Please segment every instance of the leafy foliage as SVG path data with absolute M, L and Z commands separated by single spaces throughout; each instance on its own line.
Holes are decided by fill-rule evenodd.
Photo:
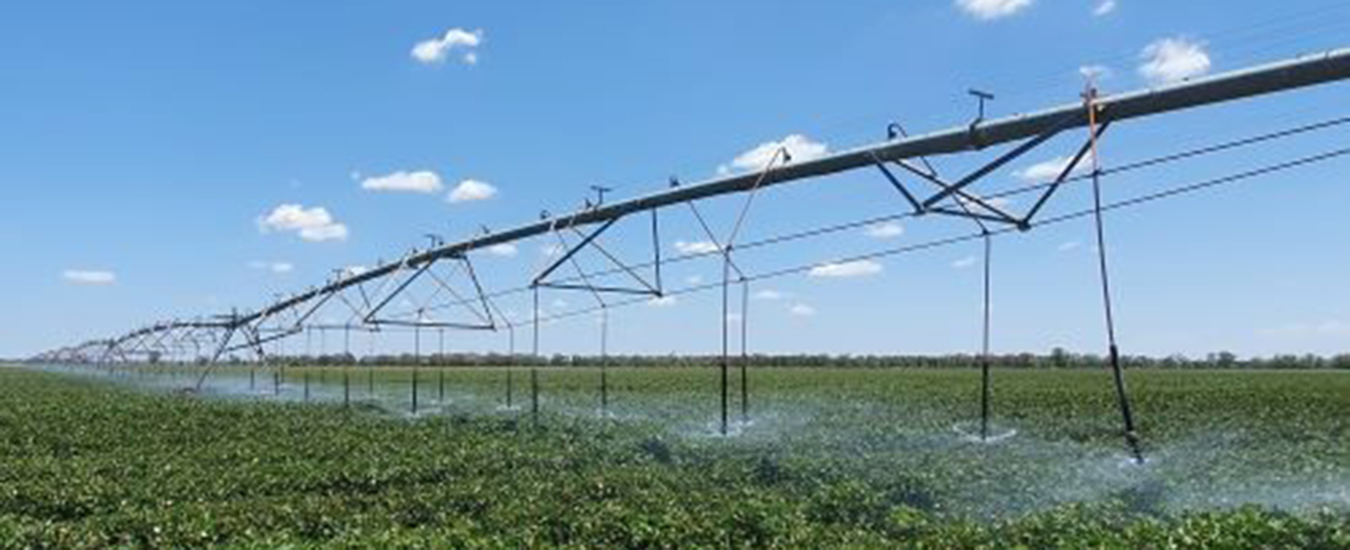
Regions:
M 589 371 L 545 372 L 547 414 L 536 426 L 517 411 L 487 412 L 472 395 L 500 391 L 500 372 L 458 371 L 451 378 L 459 409 L 447 405 L 439 414 L 409 419 L 376 406 L 362 408 L 268 400 L 244 402 L 122 389 L 61 375 L 0 370 L 0 547 L 200 546 L 677 547 L 1041 547 L 1200 548 L 1229 547 L 1345 548 L 1350 545 L 1350 514 L 1344 507 L 1276 508 L 1243 504 L 1242 490 L 1258 491 L 1269 478 L 1343 483 L 1346 479 L 1345 382 L 1340 374 L 1170 373 L 1134 377 L 1141 411 L 1160 475 L 1120 474 L 1118 442 L 1106 419 L 1111 403 L 1094 373 L 1000 375 L 1000 420 L 1027 432 L 1001 445 L 971 443 L 952 433 L 952 422 L 968 418 L 972 373 L 938 371 L 893 375 L 876 372 L 804 371 L 756 375 L 757 419 L 739 438 L 716 438 L 701 424 L 684 425 L 713 398 L 705 373 L 615 370 L 611 377 L 623 423 L 594 417 Z M 1195 484 L 1240 490 L 1234 506 L 1193 505 L 1175 492 Z M 1176 470 L 1181 454 L 1218 445 L 1244 456 Z M 381 372 L 380 388 L 402 387 L 393 370 Z M 1208 438 L 1200 432 L 1218 428 L 1237 439 Z M 1077 483 L 1083 492 L 1043 493 Z

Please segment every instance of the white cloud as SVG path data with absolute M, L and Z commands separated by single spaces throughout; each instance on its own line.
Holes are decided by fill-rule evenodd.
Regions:
M 104 270 L 83 270 L 70 269 L 63 271 L 62 276 L 65 280 L 73 284 L 82 285 L 108 285 L 112 284 L 116 281 L 116 277 L 113 272 Z
M 294 265 L 288 262 L 274 261 L 251 261 L 248 265 L 251 269 L 269 271 L 276 274 L 285 274 L 294 271 Z
M 675 248 L 681 255 L 688 255 L 707 254 L 716 252 L 721 249 L 717 244 L 709 241 L 699 241 L 689 242 L 681 240 L 674 243 Z
M 460 182 L 449 194 L 447 200 L 452 203 L 456 203 L 486 200 L 494 197 L 497 193 L 497 189 L 490 184 L 482 181 L 471 179 L 467 179 Z
M 956 5 L 962 10 L 980 20 L 992 20 L 1010 16 L 1032 5 L 1033 0 L 955 0 Z
M 1031 165 L 1027 167 L 1013 172 L 1015 177 L 1029 183 L 1042 183 L 1054 181 L 1064 169 L 1068 167 L 1072 160 L 1070 156 L 1057 156 L 1057 157 Z M 1074 168 L 1072 174 L 1077 174 L 1089 172 L 1092 166 L 1091 153 L 1088 153 Z
M 564 253 L 564 247 L 559 244 L 549 244 L 541 246 L 540 251 L 541 256 L 548 258 L 559 256 Z
M 818 159 L 829 153 L 828 144 L 814 141 L 800 134 L 791 134 L 778 141 L 765 142 L 741 154 L 731 161 L 730 166 L 725 165 L 719 166 L 718 173 L 725 175 L 735 171 L 759 171 L 765 169 L 771 162 L 775 162 L 775 167 L 782 165 L 783 161 L 781 157 L 775 161 L 775 157 L 781 149 L 786 149 L 794 162 Z
M 502 243 L 488 247 L 487 252 L 493 255 L 501 257 L 514 257 L 518 255 L 518 249 L 515 245 L 508 243 Z
M 979 261 L 973 256 L 969 256 L 958 259 L 952 262 L 952 267 L 956 269 L 965 269 L 974 265 Z
M 1097 64 L 1080 66 L 1079 73 L 1085 78 L 1095 81 L 1106 79 L 1114 76 L 1114 71 L 1108 66 Z
M 867 236 L 878 239 L 891 239 L 899 237 L 904 234 L 904 227 L 900 224 L 896 222 L 885 222 L 868 227 L 865 231 Z
M 277 207 L 271 212 L 257 220 L 260 230 L 264 232 L 272 231 L 295 232 L 304 240 L 314 242 L 333 240 L 345 240 L 349 234 L 345 224 L 337 223 L 326 209 L 319 207 L 307 208 L 298 204 L 284 204 Z
M 753 298 L 757 300 L 772 301 L 776 301 L 786 297 L 783 293 L 779 291 L 771 289 L 758 290 L 753 294 Z
M 1081 241 L 1075 240 L 1062 243 L 1058 245 L 1057 250 L 1061 252 L 1066 252 L 1074 250 L 1081 246 Z
M 861 260 L 839 263 L 829 263 L 816 266 L 809 271 L 808 276 L 818 278 L 846 278 L 868 276 L 878 274 L 884 270 L 882 264 L 869 260 Z
M 557 309 L 561 309 L 566 308 L 569 304 L 564 300 L 560 299 L 556 299 L 551 302 L 551 306 Z
M 794 316 L 801 317 L 808 317 L 813 316 L 817 313 L 816 309 L 811 306 L 806 304 L 799 303 L 789 307 L 789 313 Z
M 424 170 L 411 172 L 405 171 L 399 171 L 383 176 L 365 178 L 361 183 L 362 188 L 369 191 L 408 192 L 425 193 L 435 193 L 441 191 L 444 187 L 440 176 L 434 172 Z
M 366 266 L 356 265 L 352 265 L 346 267 L 342 269 L 343 276 L 357 276 L 365 273 L 370 270 Z
M 1211 61 L 1202 43 L 1193 42 L 1181 37 L 1159 39 L 1145 47 L 1141 53 L 1142 63 L 1138 69 L 1139 73 L 1153 84 L 1170 84 L 1207 73 L 1211 67 Z
M 692 275 L 685 279 L 686 283 L 690 285 L 698 285 L 702 284 L 704 280 L 701 275 Z
M 1116 0 L 1100 0 L 1092 12 L 1094 16 L 1100 17 L 1108 15 L 1114 12 L 1118 6 Z
M 304 228 L 299 231 L 300 237 L 304 240 L 312 242 L 319 242 L 331 240 L 345 240 L 348 235 L 348 229 L 344 224 L 336 223 L 310 228 Z
M 460 28 L 452 28 L 441 37 L 427 40 L 417 43 L 411 51 L 411 56 L 420 63 L 427 64 L 436 64 L 445 62 L 451 53 L 460 50 L 465 51 L 460 58 L 467 64 L 476 64 L 478 60 L 476 49 L 483 41 L 483 31 L 478 29 L 471 32 Z
M 679 302 L 675 296 L 664 296 L 653 298 L 648 301 L 648 305 L 654 307 L 670 307 L 675 305 Z

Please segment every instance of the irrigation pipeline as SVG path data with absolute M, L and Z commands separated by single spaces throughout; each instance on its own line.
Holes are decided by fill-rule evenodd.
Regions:
M 776 185 L 783 184 L 930 155 L 963 153 L 1007 142 L 1024 141 L 1020 146 L 952 187 L 928 198 L 923 206 L 928 208 L 993 170 L 1065 130 L 1084 126 L 1088 123 L 1080 105 L 1070 104 L 1035 112 L 990 120 L 978 119 L 972 123 L 909 138 L 866 145 L 780 167 L 761 179 L 755 174 L 731 174 L 610 204 L 587 204 L 585 208 L 557 217 L 547 214 L 540 220 L 450 244 L 438 244 L 426 250 L 414 250 L 395 263 L 382 264 L 361 273 L 344 276 L 245 314 L 230 316 L 231 326 L 247 325 L 328 295 L 402 272 L 406 268 L 424 267 L 446 258 L 465 258 L 469 252 L 553 232 L 563 220 L 569 225 L 612 224 L 628 214 Z M 1103 123 L 1132 119 L 1350 79 L 1350 50 L 1339 49 L 1165 86 L 1113 95 L 1099 100 L 1105 116 Z
M 1318 163 L 1349 155 L 1350 148 L 1341 148 L 1249 170 L 1178 186 L 1101 205 L 1101 212 L 1105 213 L 1179 196 Z M 757 274 L 746 274 L 745 282 L 756 282 L 803 274 L 822 266 L 873 260 L 940 248 L 982 239 L 986 234 L 977 231 L 913 244 L 906 246 L 789 267 Z M 1096 215 L 1096 208 L 1086 208 L 1031 222 L 1032 228 L 1055 225 Z M 595 313 L 599 308 L 582 308 L 539 317 L 538 323 L 552 322 Z M 721 288 L 719 282 L 691 286 L 666 292 L 665 296 L 683 296 Z M 608 303 L 609 309 L 645 304 L 651 300 L 644 297 Z M 991 237 L 1020 232 L 1016 227 L 1007 227 L 988 230 Z
M 1274 131 L 1197 147 L 1113 166 L 1103 167 L 1098 172 L 1102 177 L 1122 174 L 1219 153 L 1350 124 L 1350 116 L 1339 116 L 1323 120 Z M 856 230 L 887 222 L 901 221 L 918 217 L 913 211 L 888 215 L 863 218 L 760 239 L 736 245 L 736 249 L 741 251 L 819 237 L 841 232 Z M 985 200 L 1004 199 L 1034 193 L 1049 188 L 1054 182 L 1042 182 L 980 195 Z M 720 249 L 674 256 L 661 261 L 665 266 L 722 255 Z M 601 277 L 623 273 L 623 268 L 611 268 L 586 272 L 584 276 L 580 275 L 557 279 L 558 283 L 581 282 L 587 277 Z M 488 292 L 484 297 L 491 299 L 506 297 L 530 291 L 532 286 L 521 286 Z M 1067 177 L 1060 185 L 1078 184 L 1092 181 L 1093 172 Z M 461 300 L 428 307 L 424 311 L 432 312 L 462 306 L 472 300 Z M 655 261 L 627 264 L 628 269 L 642 269 L 656 266 Z M 504 324 L 513 326 L 530 325 L 529 321 L 515 322 L 505 318 Z M 641 303 L 647 301 L 636 299 L 614 303 L 610 305 Z M 680 291 L 664 291 L 667 296 L 674 295 Z M 703 286 L 694 286 L 687 289 L 703 290 Z M 1008 229 L 996 231 L 1004 234 Z M 715 285 L 704 285 L 710 289 Z M 1039 224 L 1032 222 L 1032 228 Z M 553 320 L 547 317 L 540 320 Z M 588 309 L 581 313 L 593 311 Z
M 1350 49 L 1337 51 L 1099 100 L 1090 88 L 1083 105 L 1067 105 L 1029 114 L 985 121 L 983 96 L 978 119 L 968 125 L 915 137 L 890 135 L 886 141 L 791 164 L 787 149 L 779 149 L 760 173 L 726 175 L 683 188 L 672 179 L 672 189 L 606 205 L 601 190 L 597 202 L 559 218 L 545 213 L 540 220 L 448 245 L 434 237 L 430 249 L 411 251 L 395 263 L 383 264 L 362 273 L 343 274 L 323 285 L 279 300 L 255 312 L 217 317 L 207 328 L 224 332 L 210 364 L 229 351 L 251 347 L 264 362 L 263 343 L 304 331 L 308 352 L 314 325 L 302 326 L 335 295 L 355 313 L 344 328 L 349 330 L 353 318 L 378 330 L 386 326 L 411 326 L 418 358 L 422 326 L 496 329 L 490 299 L 532 289 L 533 354 L 538 359 L 540 323 L 599 312 L 605 316 L 601 337 L 602 356 L 607 354 L 607 319 L 610 309 L 716 288 L 722 289 L 721 432 L 727 434 L 729 394 L 729 288 L 733 268 L 742 287 L 742 314 L 751 282 L 807 272 L 823 265 L 855 262 L 952 245 L 978 238 L 984 240 L 984 309 L 982 344 L 981 438 L 987 438 L 989 399 L 990 264 L 993 236 L 1088 216 L 1094 219 L 1110 360 L 1131 452 L 1142 462 L 1121 372 L 1108 278 L 1104 216 L 1106 212 L 1350 154 L 1350 149 L 1342 149 L 1105 204 L 1102 197 L 1103 176 L 1161 165 L 1334 126 L 1350 121 L 1347 117 L 1175 153 L 1103 171 L 1098 163 L 1097 138 L 1114 121 L 1131 119 L 1350 78 Z M 859 220 L 770 237 L 738 246 L 737 250 L 769 246 L 928 213 L 970 218 L 980 232 L 820 263 L 816 262 L 748 276 L 732 261 L 732 248 L 760 188 L 870 167 L 876 167 L 914 208 L 914 213 Z M 717 283 L 664 292 L 658 276 L 661 264 L 656 212 L 660 207 L 687 204 L 714 243 L 709 253 L 684 255 L 667 261 L 672 264 L 718 253 L 722 258 L 722 280 Z M 484 326 L 428 322 L 427 309 L 443 288 L 455 298 L 439 309 L 466 305 L 466 300 L 431 272 L 440 287 L 415 310 L 415 321 L 375 317 L 387 304 L 440 260 L 463 261 L 487 316 Z M 467 254 L 474 250 L 553 233 L 565 251 L 525 288 L 485 294 L 474 273 Z M 964 189 L 1068 129 L 1087 127 L 1089 138 L 1054 181 L 980 197 Z M 644 210 L 652 212 L 654 261 L 636 267 L 653 267 L 659 280 L 654 288 L 599 245 L 598 236 L 622 218 Z M 950 184 L 940 178 L 925 156 L 966 152 L 1008 142 L 1021 142 Z M 698 211 L 695 201 L 744 192 L 749 193 L 725 242 L 719 244 Z M 197 330 L 197 326 L 176 321 L 135 331 L 119 339 L 108 340 L 104 360 L 115 351 L 125 360 L 130 360 L 121 346 L 131 340 L 130 352 L 156 356 L 163 339 L 177 329 Z M 1061 185 L 1087 179 L 1092 182 L 1092 208 L 1056 217 L 1037 219 L 1035 215 Z M 540 316 L 539 286 L 592 290 L 599 307 Z M 919 202 L 886 166 L 891 162 L 941 189 Z M 1016 217 L 987 201 L 1036 191 L 1044 191 L 1026 215 Z M 620 269 L 587 273 L 573 256 L 587 245 L 596 247 Z M 623 270 L 642 282 L 650 292 L 619 288 L 596 288 L 589 279 Z M 257 325 L 297 307 L 294 329 L 260 339 Z M 540 410 L 538 371 L 530 368 L 531 413 L 537 424 Z M 745 326 L 742 322 L 742 414 L 748 411 Z M 578 274 L 558 284 L 542 281 L 566 261 Z M 635 299 L 608 305 L 598 291 L 642 294 Z M 346 301 L 345 290 L 355 287 L 368 308 L 363 312 Z M 1089 152 L 1092 170 L 1087 176 L 1070 177 Z M 375 279 L 379 305 L 371 307 L 365 285 Z M 558 225 L 583 237 L 570 248 Z M 412 410 L 418 412 L 418 372 L 414 366 Z M 227 347 L 240 328 L 247 344 Z M 602 370 L 602 409 L 607 406 L 607 384 Z M 575 228 L 594 224 L 599 226 L 585 236 Z M 981 219 L 1005 224 L 992 232 Z M 927 173 L 908 162 L 917 158 L 929 169 Z M 515 322 L 503 318 L 514 339 Z M 146 339 L 157 331 L 163 333 L 147 345 Z M 198 388 L 210 371 L 208 367 L 198 380 Z M 510 405 L 511 382 L 508 370 L 508 401 Z M 308 373 L 303 381 L 308 399 Z M 398 282 L 387 295 L 384 288 Z

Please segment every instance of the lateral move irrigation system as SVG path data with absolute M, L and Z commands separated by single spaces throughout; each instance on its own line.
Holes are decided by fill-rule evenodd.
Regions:
M 665 190 L 619 202 L 605 203 L 606 188 L 594 188 L 598 199 L 565 216 L 542 213 L 539 220 L 500 231 L 486 230 L 467 240 L 445 244 L 432 235 L 431 247 L 364 271 L 338 270 L 330 281 L 251 311 L 156 323 L 113 338 L 94 340 L 37 355 L 32 362 L 96 365 L 186 360 L 203 365 L 196 382 L 198 389 L 222 356 L 243 351 L 262 364 L 270 358 L 263 345 L 314 330 L 342 330 L 350 350 L 350 331 L 413 331 L 419 356 L 422 330 L 509 331 L 511 355 L 515 355 L 515 328 L 532 327 L 531 357 L 539 357 L 539 327 L 545 321 L 590 312 L 601 314 L 601 356 L 606 355 L 609 309 L 690 292 L 721 289 L 720 431 L 726 433 L 729 425 L 731 346 L 731 285 L 740 284 L 741 315 L 747 314 L 750 282 L 805 271 L 812 265 L 750 275 L 735 261 L 736 252 L 876 223 L 876 218 L 743 243 L 736 240 L 758 193 L 770 187 L 855 170 L 876 170 L 899 194 L 908 211 L 882 220 L 933 215 L 968 219 L 976 232 L 840 261 L 854 261 L 979 239 L 983 241 L 983 328 L 981 354 L 981 437 L 988 437 L 990 380 L 989 347 L 990 268 L 993 237 L 1082 217 L 1093 217 L 1110 367 L 1128 446 L 1136 460 L 1143 460 L 1121 366 L 1112 307 L 1103 212 L 1350 154 L 1350 149 L 1340 149 L 1119 202 L 1103 203 L 1101 179 L 1112 173 L 1179 160 L 1350 122 L 1343 118 L 1114 167 L 1099 167 L 1096 146 L 1109 127 L 1121 121 L 1350 79 L 1350 48 L 1331 51 L 1163 87 L 1101 97 L 1090 85 L 1081 102 L 1021 115 L 985 121 L 983 101 L 993 97 L 980 91 L 980 115 L 967 125 L 911 137 L 898 123 L 888 126 L 887 140 L 814 159 L 793 159 L 788 149 L 779 149 L 761 170 L 685 185 L 673 177 Z M 474 268 L 470 253 L 530 238 L 552 235 L 560 251 L 521 288 L 487 293 Z M 1012 191 L 982 195 L 970 191 L 976 183 L 1063 132 L 1086 128 L 1086 136 L 1054 180 Z M 669 207 L 687 207 L 715 249 L 663 259 L 660 250 L 660 210 Z M 598 240 L 619 221 L 642 214 L 649 215 L 652 261 L 639 264 L 624 263 Z M 664 288 L 662 266 L 706 255 L 721 258 L 721 282 L 678 289 Z M 927 158 L 965 153 L 1020 140 L 1014 147 L 959 178 L 941 176 Z M 1062 186 L 1085 181 L 1092 184 L 1093 208 L 1051 218 L 1037 217 Z M 695 201 L 736 194 L 746 195 L 727 236 L 717 238 Z M 586 291 L 598 305 L 575 313 L 540 315 L 539 289 Z M 419 279 L 454 299 L 432 307 L 425 303 L 411 315 L 388 313 L 388 306 Z M 503 295 L 532 292 L 533 314 L 529 321 L 512 321 L 493 300 Z M 748 420 L 747 319 L 741 318 L 741 415 Z M 995 199 L 1021 193 L 1037 193 L 1030 209 L 1016 215 Z M 575 258 L 585 248 L 604 257 L 612 269 L 587 272 Z M 341 308 L 349 318 L 342 324 L 314 321 L 315 313 L 327 305 Z M 537 366 L 530 369 L 531 409 L 537 419 L 539 410 Z M 451 321 L 426 315 L 453 308 L 468 312 L 469 321 Z M 619 275 L 636 283 L 632 286 L 596 285 L 595 277 Z M 600 387 L 602 409 L 608 404 L 607 377 L 602 361 Z M 512 368 L 506 368 L 508 406 L 513 396 Z M 570 267 L 577 275 L 555 278 L 563 267 Z M 453 278 L 468 286 L 464 293 L 454 289 Z M 613 295 L 629 295 L 628 300 L 606 301 Z M 434 270 L 437 265 L 451 267 L 447 274 Z

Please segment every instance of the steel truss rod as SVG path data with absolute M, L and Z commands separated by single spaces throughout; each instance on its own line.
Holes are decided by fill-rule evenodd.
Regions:
M 1101 176 L 1115 175 L 1163 165 L 1169 163 L 1227 151 L 1302 134 L 1350 124 L 1350 117 L 1342 116 L 1252 136 L 1142 159 L 1099 169 Z M 872 217 L 763 238 L 737 245 L 739 250 L 764 247 L 834 233 L 853 230 L 884 222 L 905 220 L 921 216 L 924 212 L 916 211 Z M 1045 192 L 1053 187 L 1090 181 L 1092 173 L 1086 173 L 1067 177 L 1058 183 L 1054 180 L 984 194 L 983 199 L 987 201 L 1041 192 L 1043 197 Z M 674 264 L 721 255 L 720 250 L 685 254 L 663 260 L 663 264 Z M 488 294 L 488 298 L 498 298 L 529 291 L 529 285 L 492 291 Z M 587 273 L 591 276 L 604 276 L 620 273 L 616 268 Z M 556 284 L 580 280 L 577 276 L 558 279 Z M 650 263 L 632 265 L 636 269 L 651 267 Z M 1103 124 L 1097 133 L 1102 134 L 1107 124 Z M 1024 215 L 1029 224 L 1034 216 Z M 448 306 L 437 306 L 428 309 L 433 310 Z M 899 184 L 898 177 L 893 184 Z M 1040 209 L 1033 208 L 1038 214 Z
M 715 255 L 721 256 L 724 261 L 729 263 L 732 269 L 736 272 L 738 276 L 743 278 L 744 274 L 734 261 L 729 254 L 726 253 L 725 247 L 718 243 L 718 239 L 708 223 L 693 201 L 687 204 L 703 232 L 714 246 L 715 250 L 685 257 L 701 257 Z
M 721 250 L 723 263 L 721 286 L 721 353 L 720 364 L 721 400 L 720 434 L 728 435 L 729 419 L 730 317 L 729 289 L 732 267 L 732 249 L 764 180 L 772 171 L 781 159 L 784 164 L 791 162 L 791 156 L 787 149 L 780 147 L 765 165 L 741 208 L 733 226 L 725 242 L 717 246 Z M 742 313 L 742 353 L 741 370 L 742 408 L 743 424 L 748 420 L 748 381 L 747 365 L 745 359 L 745 319 L 743 306 Z M 748 282 L 743 272 L 737 267 L 738 282 L 742 284 L 742 302 L 744 307 Z M 698 215 L 699 222 L 712 238 L 716 241 L 702 216 Z M 697 215 L 697 210 L 691 201 L 690 206 Z
M 652 209 L 652 228 L 654 255 L 653 269 L 656 277 L 656 285 L 649 282 L 599 242 L 599 237 L 619 219 L 610 220 L 588 234 L 583 232 L 570 222 L 563 230 L 568 230 L 580 237 L 580 241 L 574 246 L 567 241 L 562 231 L 556 230 L 552 232 L 558 240 L 558 246 L 565 252 L 551 263 L 532 280 L 531 285 L 562 290 L 582 290 L 591 292 L 647 295 L 661 297 L 659 241 L 657 232 L 656 211 Z M 588 273 L 580 268 L 575 255 L 587 247 L 594 248 L 610 263 L 617 267 L 610 272 L 627 274 L 643 288 L 604 286 L 592 284 L 588 279 Z M 568 281 L 581 280 L 584 284 L 579 285 L 562 282 L 544 281 L 565 263 L 569 263 L 576 268 L 577 276 Z
M 633 279 L 646 289 L 637 291 L 641 292 L 645 292 L 654 296 L 660 297 L 659 280 L 657 286 L 654 286 L 636 273 L 633 268 L 620 260 L 603 246 L 597 238 L 591 241 L 590 245 L 598 251 L 610 262 L 626 273 Z M 654 237 L 653 242 L 657 254 L 659 254 L 659 243 Z M 585 235 L 573 226 L 571 230 L 579 236 Z M 659 262 L 655 264 L 659 270 Z
M 368 311 L 363 319 L 365 323 L 372 324 L 377 314 L 403 291 L 407 288 L 434 265 L 439 258 L 436 258 L 424 263 L 409 277 L 403 281 L 396 287 L 381 301 L 374 307 Z M 400 265 L 409 266 L 412 265 L 406 260 Z
M 604 232 L 618 221 L 619 217 L 615 217 L 606 221 L 599 227 L 587 235 L 574 247 L 566 248 L 560 257 L 535 276 L 533 280 L 533 285 L 538 286 L 544 284 L 543 281 L 545 279 L 564 264 L 571 260 L 580 250 L 600 236 Z M 556 233 L 550 223 L 550 232 Z M 569 227 L 575 228 L 574 223 L 568 223 Z
M 443 321 L 408 321 L 396 319 L 373 320 L 369 324 L 378 326 L 383 325 L 399 327 L 416 328 L 446 328 L 464 330 L 487 331 L 496 331 L 495 327 L 489 326 Z
M 980 389 L 980 437 L 982 441 L 988 441 L 991 392 L 991 366 L 990 357 L 991 323 L 992 253 L 993 237 L 985 221 L 1010 223 L 1021 230 L 1026 230 L 1034 213 L 1053 191 L 1054 186 L 1047 190 L 1036 208 L 1023 219 L 1019 220 L 1014 218 L 981 199 L 969 195 L 942 180 L 935 167 L 922 156 L 924 169 L 920 169 L 903 160 L 895 161 L 898 166 L 946 191 L 952 191 L 959 210 L 927 207 L 918 203 L 904 185 L 880 161 L 876 164 L 891 184 L 899 190 L 912 205 L 916 214 L 921 214 L 927 210 L 971 219 L 977 227 L 983 243 L 982 282 L 982 305 L 980 367 L 981 378 Z M 1084 153 L 1081 149 L 1055 181 L 1056 186 L 1074 170 Z M 991 216 L 973 212 L 968 202 L 996 214 Z M 895 128 L 903 134 L 904 130 L 897 124 Z
M 939 202 L 954 194 L 960 193 L 963 189 L 997 169 L 1018 158 L 1068 128 L 1082 125 L 1083 113 L 1076 111 L 1062 116 L 1057 120 L 1053 121 L 1044 131 L 1038 133 L 1030 140 L 1021 144 L 954 183 L 949 185 L 942 185 L 943 189 L 939 192 L 923 201 L 921 205 L 926 208 L 930 208 Z
M 497 330 L 497 321 L 488 303 L 486 296 L 469 257 L 465 256 L 457 258 L 456 269 L 449 274 L 453 276 L 462 270 L 471 281 L 475 294 L 472 299 L 467 299 L 462 295 L 443 277 L 430 268 L 424 273 L 436 285 L 432 293 L 421 301 L 421 305 L 415 311 L 392 315 L 388 318 L 375 318 L 364 320 L 366 324 L 375 326 L 386 325 L 398 325 L 411 327 L 448 328 L 493 331 Z M 462 322 L 428 320 L 425 316 L 427 312 L 459 306 L 469 311 L 480 322 L 471 324 Z M 431 303 L 442 291 L 454 298 L 443 307 L 431 307 Z M 403 319 L 409 315 L 416 315 L 416 321 Z M 481 311 L 472 306 L 475 301 L 480 303 Z M 395 292 L 405 292 L 402 288 Z
M 1100 208 L 1103 213 L 1136 206 L 1289 170 L 1350 155 L 1350 147 L 1327 151 L 1253 169 L 1178 186 L 1105 204 Z M 805 264 L 747 276 L 745 281 L 754 282 L 804 274 L 822 265 L 871 260 L 936 249 L 981 239 L 984 235 L 978 232 L 961 234 L 878 251 Z M 1055 225 L 1096 215 L 1093 207 L 1032 221 L 1033 228 Z M 555 322 L 596 312 L 598 308 L 581 308 L 540 317 L 534 323 Z M 666 291 L 666 296 L 679 296 L 699 293 L 721 288 L 720 281 Z M 645 304 L 647 299 L 634 299 L 609 304 L 610 309 Z M 1015 227 L 990 228 L 989 236 L 999 236 L 1018 231 Z
M 1053 130 L 1063 130 L 1088 125 L 1079 102 L 1047 110 L 986 121 L 908 138 L 859 147 L 816 159 L 796 162 L 775 169 L 762 177 L 757 173 L 739 174 L 716 178 L 698 184 L 682 186 L 620 202 L 599 205 L 563 216 L 569 226 L 608 223 L 631 213 L 874 166 L 879 162 L 963 152 L 1038 136 Z M 1106 114 L 1098 123 L 1127 120 L 1341 80 L 1350 78 L 1350 49 L 1341 49 L 1176 84 L 1105 97 L 1097 101 Z M 382 265 L 370 270 L 296 295 L 244 317 L 241 322 L 250 322 L 307 301 L 326 292 L 381 278 L 407 266 L 416 267 L 447 257 L 549 233 L 558 226 L 559 219 L 546 219 L 468 240 L 439 246 L 408 256 L 402 263 Z
M 608 321 L 608 305 L 601 294 L 604 290 L 593 286 L 586 273 L 574 258 L 569 258 L 569 262 L 577 273 L 583 280 L 586 285 L 579 285 L 578 288 L 583 288 L 589 291 L 600 310 L 601 317 L 600 338 L 601 357 L 600 374 L 600 386 L 601 416 L 607 414 L 609 401 L 607 359 Z M 556 235 L 560 243 L 566 246 L 566 241 L 560 233 Z

